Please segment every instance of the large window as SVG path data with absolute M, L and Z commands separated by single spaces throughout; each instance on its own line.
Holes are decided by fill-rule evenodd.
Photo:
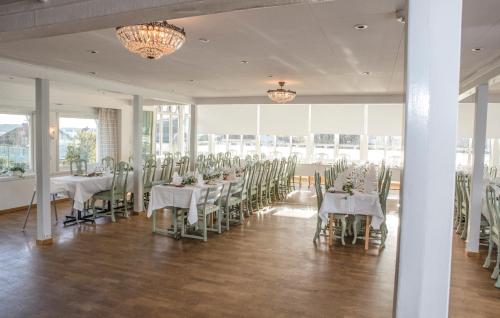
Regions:
M 155 152 L 157 156 L 162 156 L 166 153 L 169 152 L 173 153 L 178 152 L 184 153 L 188 151 L 189 147 L 189 131 L 190 123 L 189 106 L 185 105 L 164 105 L 156 107 L 156 128 L 155 145 L 156 147 Z
M 87 160 L 90 163 L 96 163 L 97 135 L 97 120 L 88 118 L 60 117 L 59 120 L 59 167 L 67 167 L 70 161 L 78 158 Z
M 271 158 L 277 158 L 288 157 L 291 153 L 291 137 L 289 136 L 276 136 L 276 150 L 275 152 L 271 154 Z
M 242 151 L 242 136 L 240 135 L 228 135 L 228 151 L 234 156 L 239 156 Z
M 307 157 L 307 142 L 306 137 L 302 136 L 292 136 L 291 139 L 291 154 L 297 156 L 298 161 L 301 162 L 306 161 Z
M 314 134 L 314 151 L 313 160 L 316 162 L 322 162 L 333 161 L 335 157 L 335 134 Z
M 252 154 L 256 153 L 256 136 L 254 135 L 243 135 L 242 138 L 243 145 L 242 149 L 242 153 L 241 156 L 244 157 L 247 155 L 254 155 Z
M 214 152 L 217 153 L 223 153 L 227 152 L 227 135 L 215 135 L 214 140 Z
M 339 156 L 345 158 L 349 160 L 360 160 L 360 135 L 342 135 L 342 133 L 339 137 Z
M 30 116 L 24 115 L 0 114 L 0 172 L 4 172 L 15 166 L 19 166 L 27 170 L 31 169 L 30 124 Z
M 209 139 L 209 135 L 205 134 L 199 134 L 198 137 L 198 141 L 197 148 L 198 154 L 206 154 L 210 153 Z

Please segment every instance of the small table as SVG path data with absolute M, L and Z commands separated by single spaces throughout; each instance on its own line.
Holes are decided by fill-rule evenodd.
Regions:
M 71 175 L 51 178 L 51 184 L 58 188 L 65 189 L 66 191 L 73 200 L 73 208 L 78 211 L 78 216 L 74 217 L 69 217 L 65 224 L 81 221 L 90 221 L 89 216 L 82 216 L 81 212 L 85 210 L 85 202 L 91 199 L 94 194 L 103 191 L 110 190 L 113 180 L 113 174 L 106 173 L 100 176 L 95 176 L 91 177 L 85 176 L 75 176 Z M 132 178 L 133 172 L 129 172 L 127 179 L 127 192 L 133 192 L 133 185 Z
M 349 195 L 348 193 L 330 192 L 325 193 L 322 204 L 319 211 L 319 216 L 322 221 L 326 223 L 329 218 L 331 223 L 333 222 L 334 214 L 357 215 L 366 215 L 365 238 L 365 250 L 367 250 L 369 245 L 369 231 L 370 225 L 375 229 L 379 229 L 384 220 L 384 215 L 380 205 L 379 196 L 377 192 L 369 193 L 363 193 L 355 191 L 353 195 Z M 333 245 L 333 227 L 330 226 L 329 246 Z

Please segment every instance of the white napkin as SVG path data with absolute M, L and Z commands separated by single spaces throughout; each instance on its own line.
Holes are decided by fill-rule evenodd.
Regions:
M 370 165 L 364 179 L 364 192 L 367 193 L 371 193 L 375 191 L 377 191 L 377 176 L 376 169 L 374 164 L 370 164 Z
M 182 180 L 183 180 L 181 176 L 179 176 L 177 172 L 175 172 L 172 178 L 172 184 L 177 185 L 178 185 L 182 184 Z
M 197 185 L 199 186 L 203 186 L 204 184 L 203 175 L 199 173 L 196 176 L 197 181 Z

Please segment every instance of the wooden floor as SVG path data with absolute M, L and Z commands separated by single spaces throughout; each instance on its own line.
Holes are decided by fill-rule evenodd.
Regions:
M 365 253 L 362 240 L 355 247 L 349 244 L 344 247 L 337 244 L 330 251 L 323 239 L 317 246 L 312 242 L 316 219 L 315 198 L 307 191 L 297 191 L 288 198 L 286 204 L 279 204 L 264 212 L 254 215 L 242 226 L 237 226 L 223 235 L 211 234 L 207 243 L 186 239 L 179 241 L 166 237 L 151 234 L 151 221 L 142 215 L 120 220 L 114 224 L 102 218 L 97 225 L 83 225 L 64 228 L 60 225 L 54 225 L 55 245 L 37 248 L 34 244 L 36 218 L 34 213 L 24 235 L 20 230 L 24 213 L 0 214 L 0 317 L 270 317 L 391 317 L 392 311 L 398 217 L 396 213 L 391 213 L 388 218 L 390 233 L 386 248 L 379 253 L 375 246 Z M 500 290 L 494 288 L 489 272 L 481 267 L 484 257 L 467 257 L 463 251 L 463 242 L 455 236 L 454 240 L 451 306 L 451 317 L 500 317 Z M 68 204 L 62 204 L 59 210 L 68 211 Z M 391 210 L 396 210 L 396 201 L 391 201 Z

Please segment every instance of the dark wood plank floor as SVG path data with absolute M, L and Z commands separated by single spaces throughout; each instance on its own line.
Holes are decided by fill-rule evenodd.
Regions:
M 14 213 L 0 216 L 0 317 L 355 317 L 391 317 L 396 251 L 397 214 L 391 213 L 389 217 L 390 236 L 385 249 L 378 253 L 374 246 L 368 253 L 363 250 L 363 242 L 343 247 L 337 243 L 331 251 L 323 240 L 316 246 L 312 242 L 315 226 L 315 199 L 309 192 L 301 191 L 289 197 L 286 204 L 277 205 L 266 212 L 254 215 L 242 226 L 237 226 L 223 235 L 211 234 L 207 243 L 186 239 L 179 241 L 150 233 L 151 221 L 142 215 L 120 220 L 114 224 L 102 218 L 97 225 L 83 225 L 65 228 L 60 225 L 54 225 L 55 245 L 37 248 L 34 244 L 36 218 L 34 213 L 24 235 L 20 230 L 24 213 Z M 453 257 L 451 317 L 497 317 L 500 312 L 500 290 L 495 289 L 487 271 L 480 267 L 483 258 L 472 258 L 464 255 L 462 242 L 456 238 Z M 59 209 L 68 211 L 68 204 L 62 204 Z

